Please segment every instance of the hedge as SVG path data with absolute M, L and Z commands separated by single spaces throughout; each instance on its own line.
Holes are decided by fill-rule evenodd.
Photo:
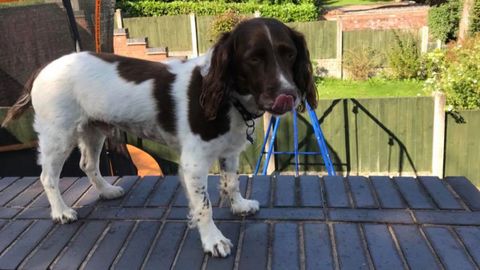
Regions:
M 218 15 L 228 11 L 232 11 L 244 14 L 253 14 L 257 9 L 261 13 L 263 17 L 271 17 L 276 18 L 284 22 L 291 22 L 314 21 L 318 19 L 319 15 L 319 9 L 313 4 L 304 3 L 302 4 L 295 4 L 289 3 L 280 5 L 260 4 L 251 2 L 243 3 L 204 2 L 183 2 L 179 1 L 169 2 L 159 2 L 152 0 L 145 0 L 141 1 L 118 1 L 116 6 L 124 11 L 126 17 L 158 16 L 169 15 L 176 15 L 194 13 L 198 15 Z

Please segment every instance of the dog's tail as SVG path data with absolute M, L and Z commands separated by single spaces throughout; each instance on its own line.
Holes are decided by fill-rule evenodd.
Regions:
M 25 84 L 23 93 L 12 107 L 8 111 L 0 127 L 6 127 L 11 121 L 16 119 L 24 113 L 31 105 L 31 91 L 33 83 L 43 67 L 34 71 Z

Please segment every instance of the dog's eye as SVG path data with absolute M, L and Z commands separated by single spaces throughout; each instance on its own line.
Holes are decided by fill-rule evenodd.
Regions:
M 288 61 L 289 60 L 293 60 L 295 58 L 295 54 L 293 53 L 288 53 L 287 56 Z
M 250 63 L 255 64 L 259 64 L 261 61 L 262 60 L 258 57 L 254 56 L 255 57 L 250 57 L 249 60 Z

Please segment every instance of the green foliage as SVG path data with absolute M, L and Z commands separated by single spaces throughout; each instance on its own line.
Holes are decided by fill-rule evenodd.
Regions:
M 463 109 L 480 109 L 480 34 L 477 34 L 476 36 L 469 38 L 462 43 L 455 44 L 443 51 L 439 50 L 429 53 L 428 58 L 433 64 L 429 66 L 434 68 L 428 72 L 429 76 L 425 83 L 425 89 L 429 91 L 442 91 L 446 93 L 447 97 L 447 104 L 450 105 L 450 109 L 456 110 Z
M 216 17 L 212 24 L 209 32 L 210 32 L 211 41 L 214 41 L 223 33 L 231 31 L 237 24 L 246 18 L 246 17 L 237 13 L 232 11 L 229 11 Z
M 449 0 L 449 1 L 436 7 L 432 7 L 429 12 L 428 19 L 428 25 L 430 29 L 432 36 L 444 42 L 447 42 L 456 39 L 459 26 L 460 17 L 461 9 L 461 4 L 459 0 Z
M 470 30 L 471 34 L 480 32 L 480 0 L 476 0 L 474 5 L 473 9 L 472 9 Z
M 343 63 L 343 67 L 348 73 L 349 78 L 356 80 L 365 80 L 374 76 L 378 70 L 381 66 L 382 60 L 381 54 L 377 51 L 369 47 L 363 47 L 353 50 L 349 50 L 345 52 Z
M 387 54 L 387 58 L 389 66 L 390 76 L 395 79 L 411 79 L 418 78 L 420 74 L 421 64 L 421 56 L 419 42 L 417 38 L 411 33 L 401 33 L 395 32 L 395 43 L 392 47 Z
M 257 9 L 265 17 L 271 17 L 276 18 L 284 22 L 301 21 L 315 21 L 319 16 L 319 12 L 316 6 L 311 3 L 303 3 L 299 4 L 287 3 L 281 5 L 259 4 L 254 2 L 238 3 L 212 2 L 201 1 L 199 2 L 191 2 L 175 1 L 166 3 L 152 0 L 144 0 L 140 1 L 122 1 L 117 2 L 117 7 L 122 9 L 127 17 L 153 16 L 174 15 L 194 13 L 198 15 L 219 15 L 228 11 L 231 11 L 242 14 L 253 14 Z

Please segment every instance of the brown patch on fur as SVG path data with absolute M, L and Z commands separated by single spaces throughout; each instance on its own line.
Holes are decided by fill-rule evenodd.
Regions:
M 188 107 L 188 116 L 189 122 L 192 132 L 199 135 L 205 141 L 209 141 L 229 131 L 230 120 L 228 114 L 230 108 L 230 104 L 223 103 L 216 112 L 216 118 L 211 119 L 205 114 L 200 101 L 201 94 L 202 92 L 203 78 L 200 72 L 200 68 L 198 67 L 193 70 L 188 92 L 189 102 Z
M 153 79 L 154 81 L 154 86 L 153 93 L 157 102 L 158 116 L 157 115 L 158 122 L 167 132 L 176 133 L 175 104 L 172 93 L 172 85 L 176 77 L 176 75 L 170 72 L 167 65 L 159 62 L 155 62 L 132 58 L 125 57 L 112 54 L 102 53 L 98 54 L 92 53 L 90 54 L 110 63 L 118 63 L 117 69 L 119 75 L 126 80 L 139 84 L 145 81 Z

